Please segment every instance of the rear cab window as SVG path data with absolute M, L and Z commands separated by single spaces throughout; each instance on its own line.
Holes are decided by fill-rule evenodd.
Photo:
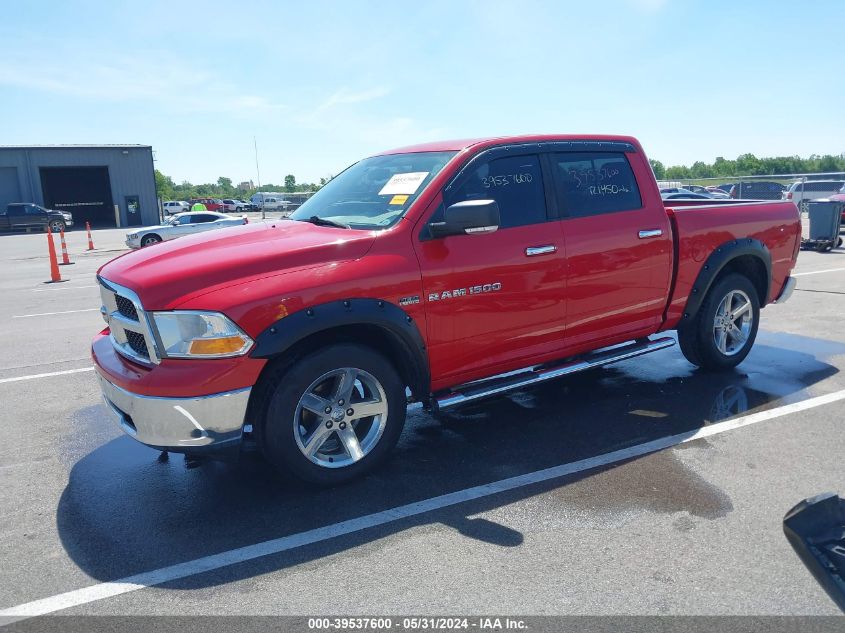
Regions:
M 557 196 L 563 213 L 572 217 L 583 217 L 642 208 L 642 200 L 635 176 L 628 160 L 623 152 L 567 152 L 551 154 L 551 158 Z

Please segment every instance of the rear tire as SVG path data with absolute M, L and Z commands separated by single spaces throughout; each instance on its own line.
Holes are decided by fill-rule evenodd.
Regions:
M 266 391 L 267 405 L 258 404 L 257 412 L 266 412 L 257 430 L 257 440 L 266 458 L 278 469 L 313 484 L 328 486 L 344 483 L 372 470 L 384 461 L 398 440 L 405 422 L 406 410 L 405 387 L 393 365 L 384 357 L 369 347 L 343 343 L 321 349 L 300 359 L 271 377 Z
M 759 325 L 759 301 L 755 287 L 748 278 L 740 274 L 732 273 L 717 281 L 708 293 L 693 321 L 678 329 L 678 337 L 682 353 L 693 364 L 708 370 L 724 370 L 733 368 L 743 361 L 752 348 Z

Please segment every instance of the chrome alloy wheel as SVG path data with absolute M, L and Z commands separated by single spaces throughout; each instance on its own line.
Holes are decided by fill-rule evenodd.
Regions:
M 297 404 L 294 416 L 294 434 L 298 449 L 312 462 L 325 468 L 341 468 L 359 461 L 375 448 L 384 432 L 388 416 L 388 404 L 385 391 L 381 384 L 374 376 L 363 370 L 355 368 L 340 368 L 320 376 L 307 388 Z
M 732 356 L 741 351 L 749 337 L 753 326 L 753 313 L 751 300 L 747 294 L 740 290 L 732 290 L 721 301 L 715 315 L 713 330 L 714 341 L 717 348 L 723 355 Z
M 51 232 L 55 234 L 60 233 L 60 231 L 64 229 L 64 223 L 59 220 L 55 220 L 50 222 Z

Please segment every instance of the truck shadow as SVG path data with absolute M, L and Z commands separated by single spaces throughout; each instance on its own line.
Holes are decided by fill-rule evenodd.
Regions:
M 760 342 L 737 371 L 712 375 L 693 369 L 674 348 L 477 404 L 438 420 L 422 413 L 412 414 L 390 462 L 375 473 L 338 489 L 315 489 L 281 479 L 259 458 L 246 458 L 237 464 L 211 463 L 189 470 L 177 454 L 164 463 L 157 459 L 158 453 L 122 436 L 85 450 L 72 463 L 69 479 L 57 506 L 57 524 L 62 543 L 73 562 L 94 579 L 107 581 L 356 518 L 490 482 L 588 458 L 671 435 L 691 436 L 704 426 L 750 411 L 759 411 L 808 397 L 808 388 L 838 372 L 836 367 L 818 359 L 845 353 L 845 344 L 761 331 Z M 315 560 L 367 544 L 418 525 L 444 524 L 463 536 L 505 547 L 519 547 L 524 540 L 520 529 L 473 515 L 552 491 L 563 512 L 574 503 L 587 503 L 580 511 L 616 513 L 617 505 L 641 504 L 646 511 L 686 512 L 710 520 L 733 510 L 728 497 L 679 463 L 663 462 L 681 482 L 680 488 L 697 492 L 670 499 L 675 484 L 654 487 L 659 498 L 646 499 L 620 491 L 612 498 L 578 500 L 563 494 L 572 483 L 612 471 L 613 465 L 456 505 L 166 584 L 172 590 L 218 585 Z M 91 427 L 112 424 L 100 406 L 86 412 Z

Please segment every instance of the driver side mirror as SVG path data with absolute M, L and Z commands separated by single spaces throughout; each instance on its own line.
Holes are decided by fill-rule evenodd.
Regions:
M 431 234 L 434 238 L 456 235 L 487 233 L 495 232 L 499 228 L 500 222 L 500 214 L 498 203 L 491 199 L 467 200 L 453 204 L 446 208 L 443 222 L 434 222 L 429 225 Z

